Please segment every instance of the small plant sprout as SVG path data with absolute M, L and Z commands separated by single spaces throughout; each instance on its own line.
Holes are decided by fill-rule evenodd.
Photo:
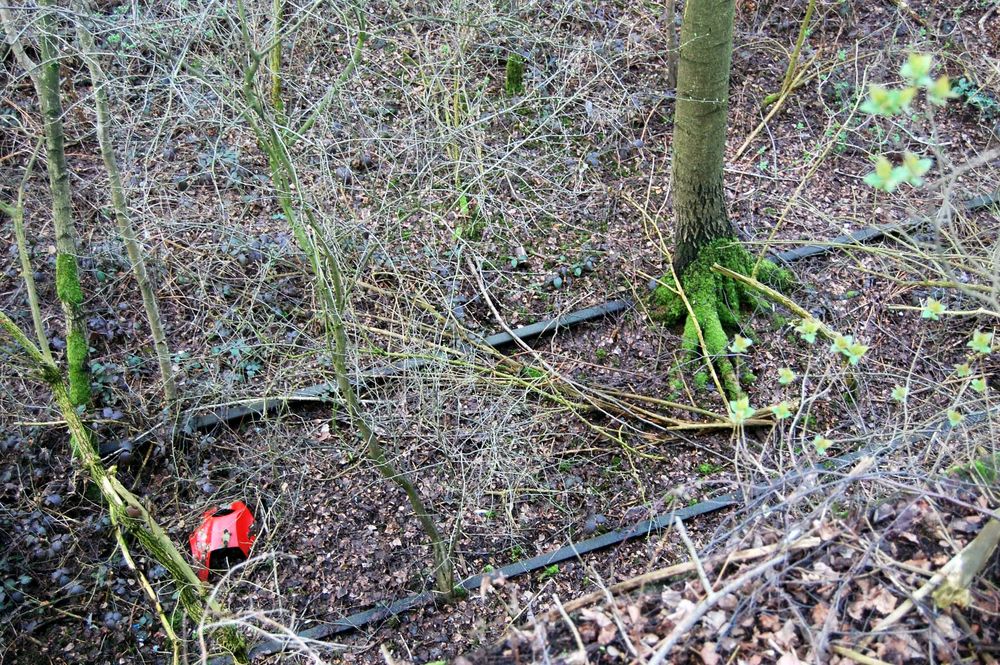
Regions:
M 958 378 L 965 378 L 971 376 L 971 369 L 970 364 L 966 362 L 966 363 L 955 364 L 955 373 Z
M 970 381 L 970 387 L 975 391 L 981 394 L 985 394 L 987 387 L 987 385 L 984 377 L 979 377 Z
M 747 420 L 752 417 L 755 411 L 749 404 L 749 399 L 746 397 L 742 397 L 734 401 L 729 402 L 731 413 L 732 422 L 738 425 L 742 424 Z
M 947 416 L 949 423 L 952 427 L 956 427 L 964 421 L 964 415 L 958 411 L 954 409 L 949 409 L 947 412 Z
M 933 58 L 930 54 L 911 53 L 908 57 L 907 62 L 903 64 L 900 70 L 900 74 L 903 78 L 907 79 L 912 86 L 929 87 L 932 83 L 930 76 L 930 71 L 933 64 Z
M 777 419 L 782 420 L 789 418 L 792 414 L 791 409 L 789 403 L 784 401 L 779 403 L 773 407 L 773 413 Z
M 967 345 L 976 352 L 986 355 L 990 354 L 992 350 L 993 334 L 977 330 L 973 335 L 972 339 Z
M 936 106 L 943 106 L 947 104 L 948 100 L 956 98 L 960 96 L 958 92 L 953 89 L 947 75 L 941 75 L 927 90 L 927 97 L 929 102 Z
M 928 102 L 932 105 L 939 106 L 946 104 L 948 100 L 957 96 L 946 75 L 934 80 L 929 76 L 934 63 L 931 55 L 912 53 L 901 68 L 900 73 L 908 85 L 900 89 L 891 89 L 876 84 L 869 87 L 869 95 L 861 107 L 862 112 L 874 115 L 890 117 L 907 111 L 920 88 L 925 90 Z M 875 170 L 865 176 L 864 182 L 876 189 L 890 193 L 903 183 L 919 188 L 923 183 L 923 177 L 933 165 L 933 160 L 906 151 L 901 166 L 896 166 L 884 155 L 875 156 Z
M 892 399 L 900 403 L 904 403 L 908 396 L 908 390 L 906 387 L 897 385 L 893 389 L 891 393 Z
M 831 345 L 830 350 L 837 353 L 844 355 L 852 366 L 857 365 L 861 358 L 869 350 L 868 346 L 854 340 L 852 336 L 848 335 L 837 335 Z
M 752 344 L 753 341 L 738 334 L 734 336 L 729 348 L 734 353 L 740 354 L 745 353 Z
M 877 84 L 872 84 L 869 88 L 869 96 L 860 107 L 863 112 L 873 115 L 892 116 L 897 114 L 908 107 L 916 94 L 916 89 L 912 87 L 904 88 L 899 90 L 889 89 Z
M 920 317 L 933 320 L 939 320 L 940 316 L 945 313 L 945 306 L 939 301 L 930 297 L 924 302 Z
M 543 580 L 553 577 L 559 573 L 559 568 L 558 564 L 552 564 L 544 569 L 538 579 Z
M 849 364 L 853 366 L 857 365 L 860 360 L 867 351 L 868 351 L 869 347 L 859 342 L 855 342 L 850 345 L 850 347 L 843 353 L 848 359 Z
M 853 343 L 853 337 L 849 335 L 842 335 L 838 334 L 834 339 L 830 347 L 830 351 L 837 353 L 846 353 Z
M 812 443 L 814 448 L 819 455 L 825 455 L 827 450 L 832 443 L 831 440 L 821 435 L 816 435 Z
M 923 181 L 922 177 L 928 172 L 933 165 L 933 161 L 929 158 L 923 158 L 911 152 L 905 152 L 904 154 L 901 174 L 904 181 L 915 187 L 919 187 L 923 185 Z
M 778 380 L 779 384 L 784 385 L 788 385 L 795 381 L 797 375 L 789 368 L 785 367 L 779 369 L 779 376 Z
M 795 329 L 803 340 L 810 344 L 815 343 L 817 334 L 820 327 L 819 322 L 813 319 L 803 319 Z
M 864 182 L 875 189 L 881 190 L 890 193 L 894 191 L 902 181 L 900 177 L 901 172 L 893 167 L 892 163 L 884 155 L 880 155 L 876 158 L 874 170 L 864 177 Z

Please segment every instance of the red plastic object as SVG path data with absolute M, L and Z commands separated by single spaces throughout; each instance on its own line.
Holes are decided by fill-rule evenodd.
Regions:
M 249 508 L 242 502 L 236 501 L 227 508 L 210 509 L 204 513 L 201 525 L 191 534 L 189 541 L 193 557 L 201 566 L 197 574 L 203 582 L 207 581 L 212 567 L 221 568 L 249 557 L 250 549 L 256 537 L 249 532 L 255 520 Z

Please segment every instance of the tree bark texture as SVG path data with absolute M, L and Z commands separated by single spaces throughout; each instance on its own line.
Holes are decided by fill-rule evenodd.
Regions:
M 723 188 L 723 174 L 727 128 L 728 95 L 733 43 L 734 0 L 689 0 L 685 5 L 682 23 L 674 128 L 673 181 L 676 224 L 674 265 L 679 275 L 696 256 L 701 247 L 715 239 L 732 236 L 733 231 L 727 214 Z

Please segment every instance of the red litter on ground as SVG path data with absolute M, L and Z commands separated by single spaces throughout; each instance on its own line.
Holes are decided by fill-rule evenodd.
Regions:
M 204 512 L 201 525 L 191 534 L 189 541 L 193 557 L 200 565 L 197 575 L 203 582 L 207 581 L 212 570 L 222 570 L 247 559 L 256 536 L 251 535 L 251 528 L 255 520 L 249 508 L 243 502 L 235 501 L 227 508 L 214 508 Z

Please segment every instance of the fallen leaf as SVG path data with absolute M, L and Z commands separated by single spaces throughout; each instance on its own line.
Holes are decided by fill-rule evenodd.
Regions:
M 716 643 L 712 642 L 705 642 L 702 646 L 699 653 L 702 660 L 705 665 L 718 665 L 721 659 L 716 650 Z

